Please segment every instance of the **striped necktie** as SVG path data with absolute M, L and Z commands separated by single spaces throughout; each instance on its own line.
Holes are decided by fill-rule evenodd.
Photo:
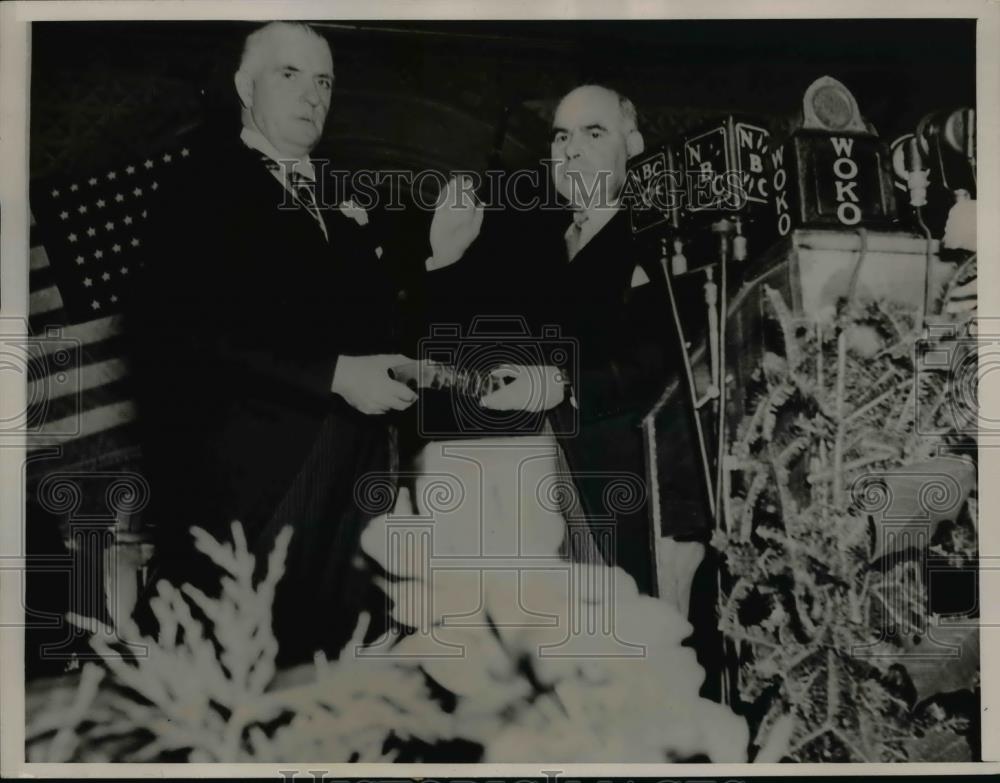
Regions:
M 296 171 L 292 170 L 287 173 L 287 183 L 297 202 L 304 207 L 320 228 L 325 238 L 329 241 L 326 227 L 319 209 L 315 188 L 315 182 Z M 283 172 L 286 170 L 276 161 L 265 155 L 261 155 L 261 160 L 271 173 L 282 183 L 286 182 Z
M 289 183 L 296 197 L 312 216 L 328 239 L 326 227 L 319 209 L 315 187 L 315 182 L 296 171 L 290 171 L 289 176 Z

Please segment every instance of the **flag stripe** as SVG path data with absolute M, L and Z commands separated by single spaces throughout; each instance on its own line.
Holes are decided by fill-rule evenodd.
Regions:
M 139 466 L 141 457 L 138 447 L 134 445 L 137 441 L 134 422 L 114 426 L 102 432 L 65 441 L 61 443 L 52 442 L 47 445 L 34 445 L 29 439 L 28 446 L 29 452 L 34 452 L 28 473 L 28 481 L 33 484 L 55 469 L 60 472 L 85 469 L 93 470 L 110 466 L 120 470 Z M 46 459 L 42 452 L 57 446 L 59 452 Z
M 51 267 L 47 252 L 43 245 L 36 245 L 32 244 L 29 253 L 29 271 L 34 272 Z
M 119 425 L 131 422 L 135 419 L 135 406 L 131 400 L 122 400 L 88 411 L 86 416 L 73 415 L 61 420 L 48 421 L 37 434 L 33 433 L 28 435 L 27 444 L 29 452 L 48 446 L 64 444 L 68 441 L 87 437 Z
M 30 290 L 34 291 L 44 289 L 58 284 L 58 278 L 55 272 L 51 266 L 45 266 L 35 269 L 31 269 L 29 273 L 29 282 Z
M 60 424 L 61 429 L 55 432 L 71 432 L 83 429 L 83 420 L 87 419 L 93 412 L 114 403 L 128 401 L 132 394 L 127 379 L 119 379 L 85 391 L 73 389 L 64 384 L 59 385 L 66 392 L 55 397 L 41 399 L 28 405 L 27 412 L 29 422 L 44 422 L 41 428 L 42 433 L 52 423 L 60 422 L 65 424 L 74 418 L 82 422 L 71 426 Z
M 65 326 L 60 328 L 58 337 L 85 345 L 98 342 L 113 336 L 120 335 L 122 331 L 121 316 L 117 315 L 113 315 L 83 323 Z M 42 352 L 48 353 L 58 350 L 65 345 L 56 339 L 41 341 Z
M 102 385 L 123 379 L 127 373 L 125 362 L 119 357 L 71 368 L 65 371 L 65 379 L 56 384 L 51 383 L 51 373 L 47 373 L 43 376 L 28 376 L 37 378 L 28 383 L 28 399 L 44 396 L 50 401 L 66 395 L 90 390 Z
M 29 313 L 34 316 L 50 313 L 63 307 L 63 301 L 58 288 L 55 286 L 51 286 L 37 291 L 32 291 L 29 296 Z
M 43 348 L 28 364 L 28 377 L 37 380 L 56 373 L 82 369 L 89 365 L 107 361 L 121 356 L 125 353 L 124 338 L 119 336 L 112 336 L 107 339 L 88 344 L 60 337 L 41 340 Z
M 63 307 L 47 313 L 29 315 L 28 324 L 30 334 L 44 337 L 47 333 L 54 330 L 57 334 L 62 331 L 71 320 L 67 311 Z

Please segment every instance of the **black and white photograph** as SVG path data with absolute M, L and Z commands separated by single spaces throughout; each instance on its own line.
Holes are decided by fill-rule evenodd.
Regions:
M 681 765 L 693 775 L 838 764 L 997 770 L 987 649 L 997 650 L 987 494 L 996 430 L 986 399 L 1000 322 L 979 310 L 979 243 L 996 253 L 997 95 L 996 5 L 972 2 L 840 17 L 817 3 L 728 5 L 729 19 L 689 4 L 665 4 L 634 19 L 590 3 L 589 19 L 559 6 L 447 14 L 395 3 L 350 15 L 333 4 L 211 4 L 213 13 L 142 13 L 143 3 L 102 3 L 92 15 L 16 1 L 3 10 L 4 76 L 4 185 L 0 453 L 4 485 L 2 544 L 5 769 L 14 776 L 139 774 L 254 763 L 285 780 L 387 764 L 409 776 L 441 764 L 561 770 L 586 765 Z

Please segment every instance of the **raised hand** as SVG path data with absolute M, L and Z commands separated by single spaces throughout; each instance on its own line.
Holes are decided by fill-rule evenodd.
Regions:
M 417 398 L 417 394 L 404 384 L 390 377 L 388 369 L 414 361 L 403 355 L 380 354 L 365 356 L 353 356 L 341 355 L 338 359 L 334 375 L 331 391 L 343 397 L 352 407 L 365 414 L 376 415 L 385 413 L 389 410 L 405 411 Z
M 438 199 L 430 230 L 430 242 L 433 255 L 427 262 L 427 270 L 439 269 L 450 265 L 459 260 L 480 232 L 483 218 L 483 205 L 477 203 L 473 193 L 471 178 L 464 177 L 453 177 L 442 191 Z

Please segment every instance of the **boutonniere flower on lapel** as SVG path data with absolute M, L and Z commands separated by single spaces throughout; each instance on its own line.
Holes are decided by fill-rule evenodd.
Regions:
M 364 226 L 368 224 L 368 216 L 366 211 L 352 200 L 348 200 L 343 202 L 339 205 L 339 209 L 343 215 L 356 221 L 359 225 Z

